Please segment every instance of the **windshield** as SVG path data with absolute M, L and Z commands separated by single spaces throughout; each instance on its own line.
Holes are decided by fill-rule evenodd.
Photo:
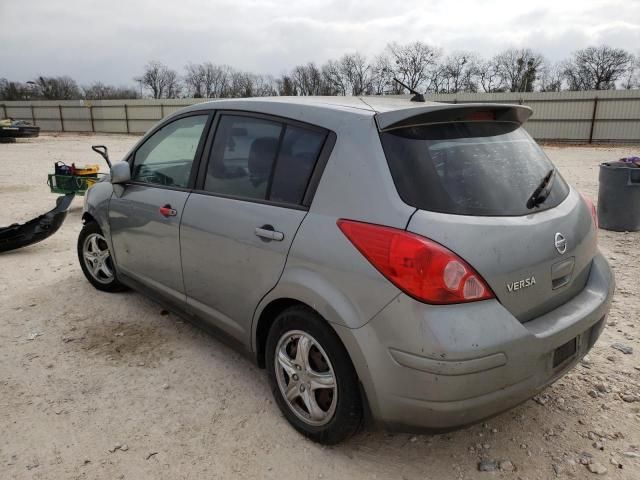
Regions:
M 553 166 L 539 146 L 518 124 L 494 122 L 461 122 L 409 127 L 381 133 L 381 139 L 397 191 L 406 203 L 420 209 L 451 214 L 497 216 L 519 216 L 551 208 L 558 205 L 568 195 L 569 187 L 557 172 L 545 201 L 532 209 L 527 208 L 527 204 L 533 193 Z

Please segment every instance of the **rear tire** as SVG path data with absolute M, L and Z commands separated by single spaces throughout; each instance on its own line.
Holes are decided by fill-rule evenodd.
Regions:
M 337 335 L 319 314 L 306 306 L 299 305 L 288 308 L 279 314 L 270 329 L 266 345 L 266 368 L 272 392 L 281 411 L 294 428 L 310 439 L 323 444 L 336 444 L 353 435 L 362 424 L 363 412 L 357 375 L 347 352 Z
M 127 289 L 117 278 L 115 267 L 108 244 L 102 232 L 97 223 L 92 221 L 85 224 L 82 229 L 78 237 L 77 250 L 80 265 L 84 274 L 87 279 L 96 289 L 107 292 L 119 292 Z

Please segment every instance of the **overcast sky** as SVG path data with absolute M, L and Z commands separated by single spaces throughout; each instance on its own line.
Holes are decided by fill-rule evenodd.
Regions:
M 356 50 L 370 56 L 382 50 L 388 42 L 424 41 L 450 51 L 458 49 L 473 50 L 487 56 L 510 46 L 534 48 L 553 61 L 562 59 L 576 49 L 604 43 L 640 54 L 640 0 L 529 0 L 525 2 L 510 0 L 285 0 L 0 0 L 0 76 L 25 82 L 37 75 L 70 75 L 83 84 L 98 80 L 122 85 L 130 84 L 148 60 L 159 60 L 180 71 L 186 63 L 206 61 L 229 64 L 237 68 L 277 75 L 297 64 L 309 61 L 322 62 Z

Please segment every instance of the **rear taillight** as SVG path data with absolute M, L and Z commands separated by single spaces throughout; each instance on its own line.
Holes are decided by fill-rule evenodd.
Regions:
M 469 302 L 494 298 L 494 294 L 479 274 L 463 260 L 455 254 L 441 245 L 424 237 L 398 229 L 366 223 L 340 219 L 337 223 L 339 228 L 368 261 L 389 280 L 407 294 L 420 301 L 433 304 L 445 304 Z
M 596 208 L 591 200 L 585 195 L 581 193 L 582 198 L 590 210 L 591 215 L 597 232 L 599 227 L 599 223 Z

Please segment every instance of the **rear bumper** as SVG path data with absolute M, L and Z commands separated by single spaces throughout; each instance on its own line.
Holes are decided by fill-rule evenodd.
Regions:
M 614 291 L 614 277 L 605 258 L 599 255 L 594 259 L 586 286 L 578 295 L 554 310 L 529 322 L 521 323 L 495 300 L 459 305 L 442 306 L 424 305 L 404 295 L 398 296 L 367 324 L 358 329 L 335 327 L 351 354 L 363 385 L 374 418 L 387 426 L 405 429 L 426 428 L 450 428 L 475 422 L 508 409 L 532 397 L 572 368 L 591 348 L 601 333 Z M 554 350 L 576 338 L 576 354 L 554 366 Z

